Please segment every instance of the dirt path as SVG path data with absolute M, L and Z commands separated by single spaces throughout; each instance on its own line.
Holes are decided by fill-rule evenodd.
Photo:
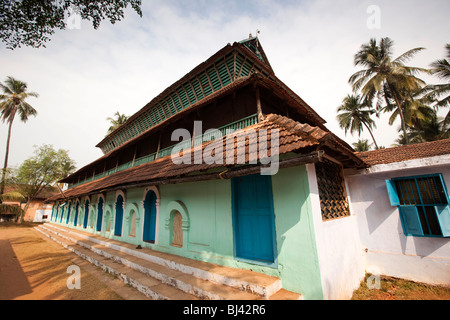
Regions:
M 104 272 L 100 269 L 92 265 L 48 239 L 32 228 L 16 227 L 0 227 L 0 300 L 106 300 L 139 299 L 145 298 L 133 289 L 125 285 L 119 280 Z M 67 285 L 68 279 L 75 274 L 67 273 L 67 268 L 72 265 L 80 266 L 81 275 L 80 280 L 81 288 L 70 290 Z

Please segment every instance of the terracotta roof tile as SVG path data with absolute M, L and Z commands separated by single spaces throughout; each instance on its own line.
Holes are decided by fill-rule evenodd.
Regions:
M 386 164 L 410 160 L 437 156 L 448 155 L 450 161 L 450 139 L 446 139 L 437 141 L 410 145 L 364 152 L 356 153 L 357 156 L 370 166 L 381 164 Z
M 163 183 L 167 179 L 185 176 L 201 175 L 206 171 L 217 170 L 232 167 L 236 165 L 240 156 L 245 157 L 245 164 L 266 159 L 272 155 L 271 139 L 275 128 L 279 133 L 279 156 L 291 152 L 311 152 L 329 140 L 331 140 L 340 145 L 339 139 L 331 133 L 309 125 L 299 123 L 289 118 L 278 115 L 272 114 L 259 123 L 225 136 L 221 139 L 210 141 L 190 149 L 191 164 L 175 164 L 170 155 L 142 165 L 128 169 L 70 189 L 64 192 L 67 198 L 75 197 L 95 192 L 100 192 L 109 188 L 144 182 Z M 204 161 L 200 164 L 194 164 L 195 152 L 201 149 L 203 155 L 206 148 L 210 151 L 220 150 L 220 144 L 223 149 L 222 157 L 224 163 L 216 163 L 208 164 Z M 234 160 L 231 164 L 227 160 L 227 144 L 230 140 L 235 142 L 229 149 L 233 151 L 232 155 Z M 263 155 L 257 151 L 262 143 L 267 144 L 267 154 Z M 353 150 L 349 149 L 342 143 L 341 152 L 353 156 Z M 245 148 L 238 147 L 239 139 L 245 139 Z M 61 194 L 47 200 L 49 201 L 61 199 Z M 179 151 L 182 157 L 183 152 Z

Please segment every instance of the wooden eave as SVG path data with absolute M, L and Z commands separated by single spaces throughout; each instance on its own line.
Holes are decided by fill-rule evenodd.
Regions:
M 248 141 L 248 149 L 241 150 L 235 145 L 235 158 L 238 154 L 244 155 L 246 164 L 208 164 L 204 163 L 198 164 L 174 164 L 170 155 L 145 164 L 122 171 L 113 174 L 84 184 L 65 191 L 64 196 L 68 199 L 112 190 L 149 185 L 171 184 L 192 181 L 200 181 L 218 179 L 228 179 L 239 176 L 259 172 L 261 164 L 251 165 L 251 160 L 262 161 L 260 152 L 252 153 L 250 144 L 257 147 L 263 140 L 261 135 L 257 135 Z M 320 161 L 324 157 L 329 155 L 333 158 L 340 156 L 346 161 L 350 161 L 349 167 L 360 168 L 364 167 L 364 162 L 345 146 L 337 136 L 316 126 L 300 123 L 286 117 L 274 114 L 270 114 L 261 122 L 238 131 L 234 134 L 244 136 L 248 130 L 279 130 L 279 168 L 283 168 Z M 224 136 L 222 139 L 210 141 L 191 148 L 191 158 L 194 157 L 195 150 L 199 149 L 203 150 L 207 147 L 212 147 L 226 143 L 228 137 Z M 48 199 L 52 201 L 62 199 L 61 195 Z M 266 146 L 270 145 L 271 138 L 267 137 Z M 223 151 L 225 156 L 227 151 L 225 147 Z M 270 146 L 268 153 L 273 152 Z

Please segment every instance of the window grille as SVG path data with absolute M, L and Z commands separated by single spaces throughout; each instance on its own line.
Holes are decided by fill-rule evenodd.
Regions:
M 340 218 L 350 216 L 349 208 L 341 166 L 331 161 L 324 160 L 315 164 L 316 172 L 322 215 L 322 219 L 325 220 Z

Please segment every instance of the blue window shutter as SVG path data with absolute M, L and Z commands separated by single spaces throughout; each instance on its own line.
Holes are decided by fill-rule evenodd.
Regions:
M 401 206 L 399 208 L 400 216 L 403 228 L 405 235 L 418 236 L 422 236 L 424 235 L 420 220 L 416 206 Z
M 391 206 L 396 206 L 400 205 L 400 202 L 397 193 L 394 181 L 392 180 L 385 180 L 389 198 L 390 200 Z
M 449 197 L 445 182 L 443 177 L 442 174 L 439 174 L 439 176 L 443 189 L 443 191 L 446 203 L 448 204 L 449 202 Z
M 438 219 L 442 233 L 443 237 L 450 237 L 450 209 L 449 205 L 445 206 L 435 206 L 436 210 Z

